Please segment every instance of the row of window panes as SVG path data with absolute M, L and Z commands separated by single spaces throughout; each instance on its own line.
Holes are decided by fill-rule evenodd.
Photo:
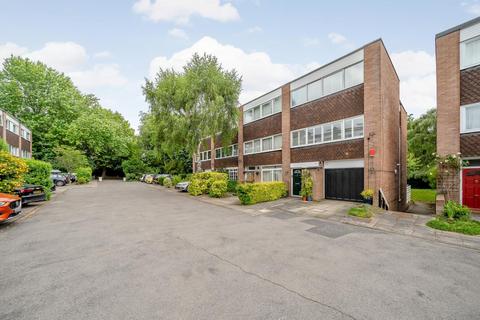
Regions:
M 282 170 L 281 166 L 263 166 L 261 169 L 261 176 L 262 182 L 280 181 L 284 180 L 282 178 Z
M 231 145 L 225 148 L 219 148 L 215 149 L 215 157 L 216 159 L 220 159 L 230 157 L 237 156 L 238 154 L 238 145 L 236 144 L 232 145 Z
M 26 159 L 30 159 L 31 157 L 31 153 L 29 151 L 25 150 L 22 149 L 21 153 L 21 157 Z
M 250 154 L 271 151 L 276 150 L 280 150 L 282 146 L 282 136 L 280 133 L 279 135 L 271 136 L 250 141 L 244 143 L 244 155 Z
M 200 161 L 204 161 L 212 159 L 211 158 L 211 151 L 202 151 L 204 152 L 200 152 Z
M 11 154 L 18 157 L 20 156 L 19 149 L 20 148 L 10 145 L 8 145 L 10 154 Z
M 302 104 L 342 90 L 363 83 L 364 79 L 363 61 L 341 70 L 326 77 L 318 80 L 293 91 L 291 95 L 291 106 L 294 107 Z
M 262 104 L 249 109 L 244 112 L 244 124 L 255 121 L 273 114 L 281 112 L 281 97 L 279 96 L 275 98 Z
M 302 129 L 291 132 L 291 146 L 294 147 L 317 144 L 349 139 L 356 138 L 360 138 L 364 136 L 364 120 L 363 116 L 346 119 Z
M 21 134 L 22 138 L 23 138 L 28 141 L 30 141 L 30 136 L 31 136 L 30 132 L 24 129 L 21 129 Z
M 476 103 L 478 104 L 474 104 L 466 106 L 462 106 L 461 111 L 461 132 L 473 132 L 480 131 L 480 103 Z
M 480 36 L 461 42 L 460 46 L 461 58 L 461 69 L 471 67 L 480 64 Z
M 238 180 L 238 168 L 227 168 L 226 170 L 228 174 L 229 180 L 236 181 Z
M 6 129 L 16 134 L 19 134 L 19 125 L 12 121 L 7 118 L 6 123 Z

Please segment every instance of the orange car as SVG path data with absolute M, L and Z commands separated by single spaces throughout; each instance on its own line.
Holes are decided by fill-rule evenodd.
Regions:
M 20 197 L 3 193 L 0 193 L 0 223 L 12 218 L 20 213 L 22 208 L 21 201 Z

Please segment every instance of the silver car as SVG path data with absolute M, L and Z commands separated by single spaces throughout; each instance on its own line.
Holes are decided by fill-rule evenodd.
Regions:
M 180 182 L 175 185 L 175 189 L 176 189 L 183 192 L 188 192 L 188 187 L 190 183 L 189 181 L 184 181 L 186 182 Z

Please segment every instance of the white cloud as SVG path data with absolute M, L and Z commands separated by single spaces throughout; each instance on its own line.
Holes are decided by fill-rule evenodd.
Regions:
M 263 31 L 263 29 L 262 28 L 258 26 L 253 26 L 255 27 L 248 28 L 247 31 L 249 33 L 259 33 Z
M 128 81 L 126 77 L 122 75 L 119 66 L 115 64 L 97 64 L 91 69 L 80 71 L 71 72 L 68 74 L 74 83 L 82 90 L 89 90 L 93 88 L 105 86 L 112 87 L 117 87 L 125 85 Z
M 106 58 L 110 58 L 112 56 L 110 52 L 108 51 L 100 51 L 102 52 L 98 52 L 94 54 L 94 57 L 97 58 L 102 59 Z
M 320 44 L 320 40 L 318 38 L 312 37 L 304 37 L 302 41 L 304 46 L 306 47 L 310 47 L 319 45 Z
M 27 53 L 25 56 L 33 60 L 37 60 L 42 62 L 53 68 L 66 72 L 74 70 L 82 66 L 87 61 L 88 57 L 85 49 L 79 44 L 72 42 L 48 42 L 41 49 Z
M 28 50 L 26 47 L 22 47 L 14 43 L 8 42 L 0 46 L 0 62 L 1 62 L 5 59 L 13 55 L 17 56 L 25 54 Z
M 346 42 L 347 40 L 347 38 L 339 33 L 332 32 L 328 34 L 328 37 L 331 42 L 335 44 L 341 44 Z
M 464 7 L 467 12 L 474 15 L 480 15 L 480 3 L 477 1 L 470 1 L 466 2 L 462 2 L 460 6 Z
M 411 113 L 417 116 L 429 109 L 436 106 L 436 73 L 435 57 L 424 51 L 413 51 L 409 50 L 403 52 L 391 54 L 391 57 L 400 79 L 400 89 L 401 99 L 408 113 Z
M 236 8 L 229 2 L 223 4 L 218 0 L 138 0 L 134 3 L 133 8 L 134 12 L 141 14 L 150 20 L 157 22 L 163 21 L 170 22 L 174 22 L 180 24 L 187 24 L 192 16 L 199 16 L 205 18 L 223 22 L 238 20 L 240 17 Z
M 174 29 L 169 30 L 168 34 L 171 36 L 175 38 L 183 39 L 184 40 L 188 40 L 188 36 L 184 30 L 182 29 L 176 28 L 172 28 Z
M 243 78 L 243 90 L 240 96 L 240 102 L 244 103 L 289 81 L 318 64 L 312 63 L 307 66 L 282 64 L 272 62 L 268 54 L 264 52 L 256 52 L 248 53 L 239 48 L 226 44 L 222 44 L 210 37 L 204 37 L 190 47 L 173 54 L 171 57 L 160 56 L 153 59 L 150 64 L 149 74 L 152 79 L 160 68 L 172 68 L 180 72 L 183 66 L 189 61 L 194 53 L 204 54 L 203 53 L 213 54 L 217 57 L 224 68 L 229 69 L 236 69 Z

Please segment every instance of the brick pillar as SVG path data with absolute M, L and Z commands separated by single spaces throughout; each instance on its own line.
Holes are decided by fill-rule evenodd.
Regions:
M 290 164 L 291 160 L 290 147 L 290 113 L 291 109 L 290 104 L 290 85 L 289 84 L 282 86 L 282 114 L 281 118 L 282 120 L 282 170 L 283 180 L 286 184 L 288 189 L 288 194 L 291 195 L 291 173 Z
M 244 142 L 243 135 L 243 106 L 240 106 L 239 108 L 238 139 L 238 143 L 237 141 L 238 147 L 238 178 L 239 182 L 244 182 L 245 180 L 244 175 L 243 148 L 243 140 Z
M 460 33 L 457 31 L 436 39 L 436 62 L 437 84 L 437 153 L 443 156 L 460 152 L 460 62 L 459 41 Z M 460 201 L 460 195 L 459 191 L 460 183 L 460 178 L 458 174 L 457 177 L 448 177 L 455 181 L 455 192 L 451 193 L 450 198 L 444 200 L 451 200 Z M 437 183 L 440 187 L 442 185 L 441 168 L 439 168 L 439 175 Z
M 382 133 L 382 119 L 381 94 L 380 90 L 381 86 L 381 72 L 380 68 L 381 62 L 381 42 L 375 42 L 364 49 L 364 143 L 364 189 L 370 188 L 374 190 L 374 203 L 378 202 L 378 187 L 380 178 L 382 153 L 381 144 L 383 140 Z M 371 157 L 368 150 L 375 149 L 375 156 Z
M 215 138 L 211 137 L 210 140 L 210 141 L 211 161 L 211 170 L 214 171 L 215 169 Z

